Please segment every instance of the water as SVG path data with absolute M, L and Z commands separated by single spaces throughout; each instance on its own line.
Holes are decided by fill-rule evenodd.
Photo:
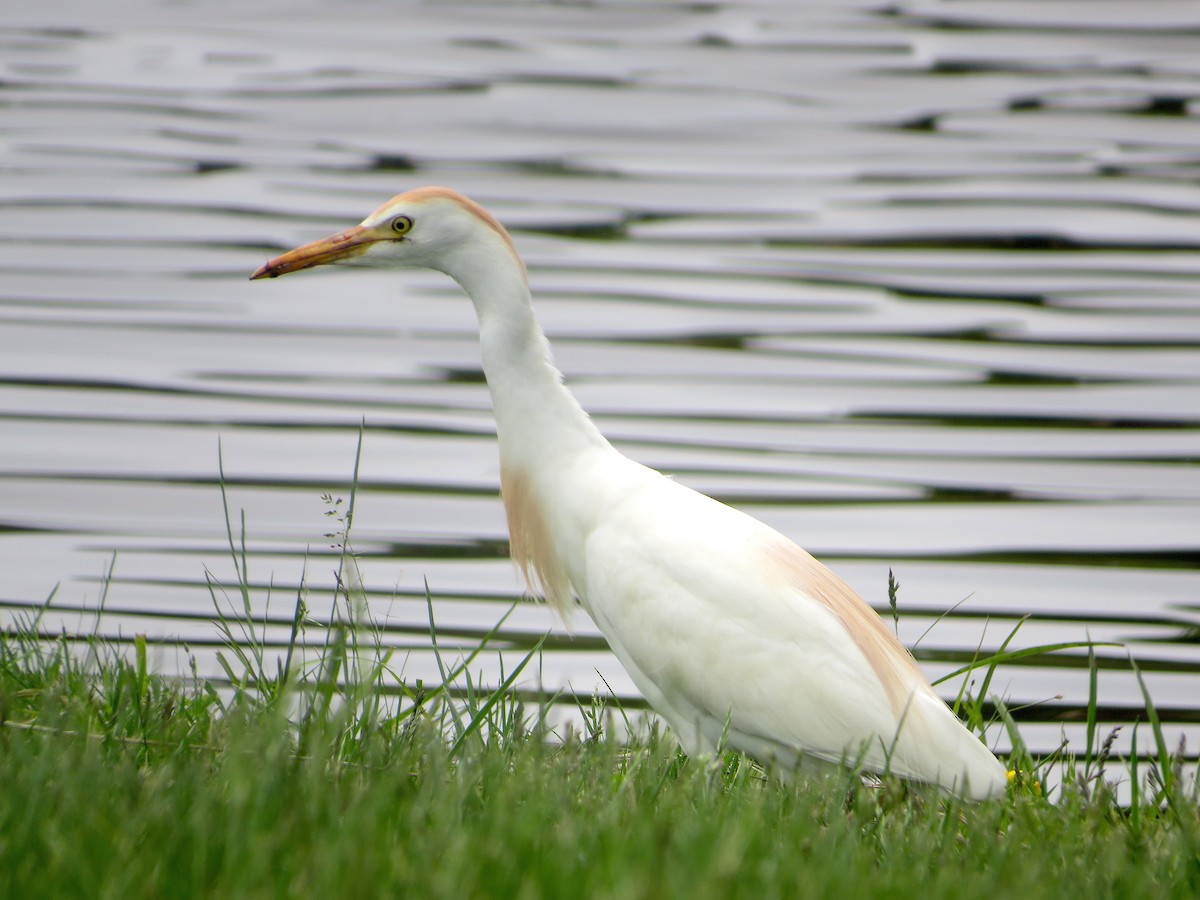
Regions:
M 1197 182 L 1200 10 L 1180 2 L 992 2 L 624 4 L 132 3 L 73 3 L 0 12 L 0 622 L 54 594 L 48 629 L 154 639 L 157 666 L 219 674 L 208 575 L 231 584 L 219 464 L 236 522 L 244 510 L 251 576 L 280 643 L 302 577 L 318 610 L 337 562 L 324 493 L 346 498 L 365 421 L 354 541 L 373 608 L 410 676 L 430 677 L 425 582 L 447 641 L 470 645 L 520 593 L 506 550 L 493 430 L 470 304 L 441 276 L 353 267 L 251 285 L 246 276 L 274 252 L 355 222 L 389 195 L 422 184 L 448 183 L 480 200 L 510 226 L 529 265 L 539 313 L 573 390 L 623 451 L 765 519 L 829 562 L 882 611 L 889 567 L 901 580 L 901 633 L 936 678 L 1025 622 L 1011 646 L 1091 639 L 1121 644 L 1097 648 L 1104 727 L 1133 721 L 1145 705 L 1126 660 L 1135 656 L 1173 739 L 1200 745 L 1200 194 Z M 1035 750 L 1078 736 L 1089 676 L 1081 650 L 1004 667 L 993 682 L 1021 712 Z M 508 621 L 505 644 L 517 652 L 553 628 L 540 679 L 589 695 L 603 679 L 623 696 L 634 689 L 582 614 L 571 638 L 543 607 L 524 604 Z

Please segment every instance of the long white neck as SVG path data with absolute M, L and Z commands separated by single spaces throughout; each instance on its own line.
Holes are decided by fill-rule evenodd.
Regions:
M 493 403 L 503 463 L 524 468 L 553 462 L 546 456 L 576 453 L 587 447 L 608 447 L 607 442 L 562 382 L 562 375 L 554 364 L 548 342 L 535 317 L 525 273 L 520 263 L 506 251 L 475 255 L 474 265 L 464 266 L 452 274 L 473 300 L 479 322 L 482 363 Z
M 512 556 L 532 593 L 541 592 L 566 622 L 569 617 L 572 595 L 581 596 L 586 573 L 586 535 L 595 524 L 604 500 L 589 488 L 588 467 L 601 458 L 620 458 L 565 387 L 551 357 L 549 345 L 535 317 L 523 265 L 498 238 L 475 247 L 447 270 L 472 298 L 479 319 L 482 361 L 494 408 L 500 451 L 502 493 L 506 511 Z

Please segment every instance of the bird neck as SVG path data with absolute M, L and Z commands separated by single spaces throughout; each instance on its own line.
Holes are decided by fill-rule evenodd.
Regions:
M 562 375 L 553 362 L 549 344 L 536 318 L 523 266 L 509 253 L 498 253 L 486 258 L 486 264 L 467 267 L 454 276 L 471 298 L 479 320 L 482 363 L 494 409 L 503 465 L 535 470 L 562 461 L 589 448 L 608 448 L 608 443 L 564 385 Z
M 597 515 L 594 492 L 579 489 L 587 481 L 579 475 L 599 457 L 618 456 L 563 384 L 561 374 L 552 361 L 549 344 L 536 319 L 523 267 L 513 254 L 477 255 L 454 276 L 472 299 L 479 319 L 482 362 L 494 409 L 500 452 L 502 493 L 505 506 L 512 556 L 531 593 L 541 593 L 567 622 L 573 594 L 578 595 L 585 564 L 580 552 Z

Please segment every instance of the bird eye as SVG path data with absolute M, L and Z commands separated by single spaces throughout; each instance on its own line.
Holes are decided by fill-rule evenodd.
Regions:
M 390 224 L 392 232 L 398 235 L 403 235 L 407 233 L 411 230 L 413 223 L 410 217 L 400 215 L 392 219 Z

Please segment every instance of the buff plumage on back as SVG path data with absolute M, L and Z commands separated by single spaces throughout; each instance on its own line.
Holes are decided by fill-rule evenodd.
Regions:
M 887 628 L 883 621 L 842 579 L 796 544 L 782 538 L 765 548 L 772 567 L 796 589 L 813 597 L 835 614 L 871 666 L 886 692 L 893 711 L 900 715 L 908 701 L 913 688 L 933 693 L 911 654 Z

